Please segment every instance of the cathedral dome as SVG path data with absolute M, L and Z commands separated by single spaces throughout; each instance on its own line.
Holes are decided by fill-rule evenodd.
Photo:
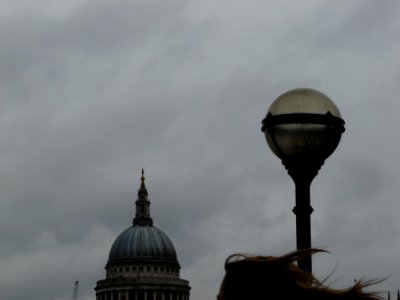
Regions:
M 145 226 L 135 225 L 128 228 L 120 234 L 113 244 L 110 251 L 108 264 L 123 263 L 131 261 L 132 262 L 136 261 L 173 262 L 177 263 L 177 257 L 175 249 L 172 242 L 166 234 L 155 226 Z
M 135 202 L 135 213 L 132 226 L 124 230 L 116 239 L 112 245 L 109 255 L 108 261 L 105 267 L 106 271 L 106 278 L 98 281 L 95 288 L 97 300 L 111 299 L 130 300 L 160 300 L 164 299 L 177 300 L 189 300 L 190 288 L 188 281 L 180 278 L 180 267 L 174 246 L 168 236 L 161 230 L 153 225 L 153 220 L 150 214 L 150 203 L 145 183 L 144 170 L 142 169 L 141 183 L 138 192 L 138 196 Z
M 142 170 L 141 184 L 138 193 L 138 197 L 135 203 L 136 207 L 135 216 L 133 220 L 133 225 L 122 232 L 114 242 L 111 248 L 107 265 L 109 267 L 116 265 L 123 265 L 127 264 L 132 265 L 145 263 L 156 264 L 167 264 L 179 267 L 176 252 L 173 244 L 169 238 L 164 232 L 153 225 L 153 221 L 150 214 L 150 202 L 148 198 L 148 193 L 145 184 L 144 170 Z

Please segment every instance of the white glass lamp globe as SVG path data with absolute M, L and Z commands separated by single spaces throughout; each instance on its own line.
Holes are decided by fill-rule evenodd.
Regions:
M 329 97 L 319 91 L 307 88 L 299 88 L 284 93 L 277 98 L 271 105 L 264 120 L 262 129 L 264 132 L 267 142 L 271 149 L 285 163 L 289 163 L 294 160 L 303 160 L 310 161 L 314 160 L 322 163 L 336 148 L 344 131 L 344 122 L 337 107 Z

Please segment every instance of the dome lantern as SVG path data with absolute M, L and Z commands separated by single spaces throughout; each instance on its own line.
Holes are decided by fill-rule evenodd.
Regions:
M 148 192 L 145 185 L 144 169 L 142 169 L 141 183 L 140 188 L 138 191 L 138 197 L 135 203 L 136 205 L 136 210 L 135 217 L 133 220 L 133 226 L 137 225 L 146 226 L 146 225 L 151 226 L 153 225 L 153 221 L 150 215 L 150 202 L 148 199 Z

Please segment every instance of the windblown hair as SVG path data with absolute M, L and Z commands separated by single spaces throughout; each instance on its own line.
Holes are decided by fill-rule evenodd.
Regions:
M 295 263 L 303 258 L 318 252 L 326 252 L 325 250 L 319 249 L 305 249 L 292 252 L 279 257 L 249 256 L 238 254 L 234 254 L 228 257 L 225 263 L 226 274 L 221 285 L 218 300 L 267 300 L 271 299 L 276 300 L 379 300 L 384 299 L 375 293 L 363 291 L 365 288 L 379 281 L 373 281 L 357 282 L 351 287 L 344 289 L 337 290 L 324 285 L 310 273 L 302 271 Z

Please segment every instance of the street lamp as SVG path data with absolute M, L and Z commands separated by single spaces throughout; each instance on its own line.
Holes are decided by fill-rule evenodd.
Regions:
M 302 88 L 289 91 L 281 95 L 273 102 L 268 111 L 266 117 L 262 122 L 262 130 L 271 149 L 281 160 L 295 184 L 296 190 L 296 204 L 293 211 L 296 216 L 296 227 L 297 249 L 311 248 L 311 233 L 310 216 L 313 210 L 310 204 L 310 185 L 326 158 L 330 156 L 336 148 L 344 131 L 344 121 L 341 117 L 340 113 L 333 101 L 321 92 L 306 88 Z M 309 256 L 299 261 L 299 266 L 303 271 L 312 272 L 311 257 Z

